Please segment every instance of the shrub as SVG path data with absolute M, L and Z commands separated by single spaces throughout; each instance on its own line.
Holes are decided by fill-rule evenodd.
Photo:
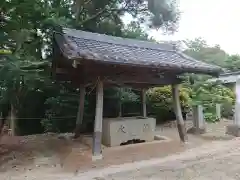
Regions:
M 224 110 L 223 116 L 229 116 L 232 112 L 228 109 L 234 104 L 235 100 L 235 97 L 234 92 L 230 89 L 220 84 L 216 83 L 205 83 L 199 82 L 194 85 L 193 88 L 191 96 L 192 96 L 192 105 L 203 105 L 204 110 L 204 114 L 206 121 L 213 122 L 218 121 L 218 119 L 216 119 L 216 105 L 217 103 L 221 104 L 224 109 Z
M 45 113 L 45 117 L 41 122 L 42 126 L 43 126 L 45 131 L 48 132 L 68 132 L 72 131 L 75 127 L 76 121 L 76 117 L 78 105 L 78 100 L 79 98 L 77 94 L 75 95 L 76 94 L 65 95 L 59 94 L 58 96 L 49 98 L 45 101 L 46 108 Z
M 228 119 L 232 119 L 234 115 L 233 109 L 234 105 L 230 103 L 223 103 L 221 107 L 222 118 L 223 117 Z
M 157 122 L 162 122 L 170 119 L 171 118 L 175 118 L 173 107 L 172 93 L 171 86 L 165 86 L 163 87 L 158 87 L 152 88 L 147 91 L 147 98 L 148 100 L 149 112 L 155 115 L 157 120 Z M 185 114 L 189 109 L 190 102 L 191 100 L 189 96 L 191 90 L 187 88 L 181 88 L 180 91 L 180 101 L 183 113 Z

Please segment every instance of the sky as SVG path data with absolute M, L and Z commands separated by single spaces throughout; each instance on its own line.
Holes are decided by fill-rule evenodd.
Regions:
M 172 36 L 165 36 L 159 31 L 151 31 L 150 34 L 156 39 L 160 41 L 163 40 L 176 40 L 193 39 L 199 37 L 201 37 L 207 41 L 211 45 L 219 44 L 227 53 L 234 54 L 240 54 L 240 0 L 178 0 L 181 12 L 182 12 L 178 31 Z

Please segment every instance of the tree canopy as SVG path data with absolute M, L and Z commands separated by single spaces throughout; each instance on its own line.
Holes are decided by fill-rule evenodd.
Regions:
M 180 14 L 177 2 L 173 0 L 73 0 L 2 0 L 0 4 L 0 23 L 1 27 L 0 34 L 0 109 L 5 118 L 11 109 L 19 119 L 18 124 L 20 134 L 26 134 L 39 132 L 43 131 L 43 126 L 45 130 L 64 131 L 70 131 L 75 125 L 77 110 L 79 88 L 74 87 L 68 82 L 60 84 L 50 77 L 50 73 L 52 50 L 52 35 L 54 27 L 59 26 L 69 27 L 82 30 L 107 34 L 116 36 L 132 38 L 151 41 L 156 41 L 149 37 L 148 33 L 141 28 L 143 25 L 152 28 L 159 28 L 171 33 L 177 31 Z M 194 40 L 185 40 L 187 46 L 185 53 L 197 59 L 219 65 L 232 71 L 240 70 L 240 59 L 239 55 L 229 55 L 219 46 L 210 47 L 203 39 L 199 38 Z M 122 89 L 114 88 L 106 91 L 107 112 L 104 113 L 112 117 L 119 107 L 117 102 L 123 102 L 123 112 L 128 113 L 136 113 L 139 109 L 139 102 L 138 93 L 131 89 Z M 94 93 L 89 89 L 87 93 L 85 119 L 86 127 L 89 119 L 90 125 L 94 112 Z M 131 22 L 127 27 L 123 21 L 123 16 L 129 14 L 133 17 Z M 169 92 L 168 88 L 154 91 L 155 92 Z M 198 81 L 201 80 L 200 76 L 195 76 Z M 188 84 L 188 88 L 195 89 Z M 150 97 L 159 97 L 157 94 Z M 184 96 L 187 100 L 189 96 Z M 67 122 L 62 123 L 65 119 Z M 30 126 L 35 128 L 27 128 Z

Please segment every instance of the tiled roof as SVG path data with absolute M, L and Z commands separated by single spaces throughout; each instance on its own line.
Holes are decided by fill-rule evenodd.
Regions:
M 152 42 L 135 40 L 94 33 L 71 29 L 63 28 L 61 33 L 55 33 L 55 38 L 58 45 L 65 56 L 69 59 L 78 59 L 100 61 L 109 63 L 122 64 L 141 66 L 145 66 L 162 69 L 168 69 L 179 70 L 185 72 L 194 72 L 210 74 L 218 74 L 221 72 L 221 68 L 216 66 L 199 61 L 192 58 L 176 50 L 171 44 L 163 43 L 161 44 Z
M 237 79 L 239 79 L 240 77 L 240 73 L 239 71 L 237 72 L 226 73 L 221 75 L 217 78 L 213 78 L 208 80 L 208 82 L 216 82 L 218 81 L 224 84 L 236 83 Z

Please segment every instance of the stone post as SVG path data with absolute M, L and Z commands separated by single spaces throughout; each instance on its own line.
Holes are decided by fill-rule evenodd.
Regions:
M 198 134 L 202 134 L 206 132 L 205 120 L 204 118 L 203 109 L 202 105 L 195 105 L 197 106 L 193 106 L 193 127 L 187 131 L 189 132 L 187 133 Z
M 219 120 L 221 120 L 221 104 L 216 104 L 216 118 Z
M 240 135 L 240 78 L 239 76 L 236 82 L 235 89 L 236 97 L 236 101 L 234 113 L 234 120 L 233 125 L 231 125 L 227 126 L 226 130 L 226 134 L 227 134 L 239 137 Z

